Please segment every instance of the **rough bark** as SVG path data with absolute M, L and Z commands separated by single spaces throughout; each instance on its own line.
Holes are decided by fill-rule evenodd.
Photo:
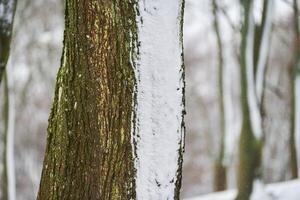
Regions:
M 61 65 L 57 77 L 54 102 L 49 119 L 47 143 L 40 186 L 37 199 L 42 200 L 62 200 L 66 199 L 75 200 L 93 199 L 98 200 L 137 199 L 136 175 L 139 169 L 137 167 L 139 159 L 137 151 L 140 139 L 139 125 L 143 119 L 139 119 L 136 112 L 138 99 L 138 83 L 141 77 L 136 74 L 143 63 L 137 63 L 141 53 L 139 49 L 142 44 L 139 40 L 139 33 L 137 20 L 144 21 L 138 17 L 141 12 L 138 1 L 124 0 L 109 1 L 105 0 L 66 0 L 64 44 Z M 178 173 L 173 175 L 177 177 L 173 193 L 175 199 L 179 199 L 179 193 L 181 178 L 182 149 L 177 149 L 178 161 Z M 159 35 L 158 30 L 153 29 L 150 34 Z M 149 127 L 155 127 L 156 122 L 152 121 Z M 152 170 L 159 173 L 159 169 L 155 166 Z M 150 13 L 152 16 L 151 10 L 144 10 Z M 160 140 L 168 141 L 166 137 Z M 160 9 L 155 7 L 153 12 Z M 158 188 L 162 183 L 157 182 Z M 153 189 L 148 187 L 149 192 Z
M 135 199 L 133 156 L 131 144 L 131 123 L 133 106 L 135 80 L 133 67 L 130 62 L 135 43 L 130 40 L 136 40 L 136 26 L 135 19 L 136 15 L 135 4 L 131 1 L 95 1 L 91 0 L 87 1 L 66 0 L 65 23 L 64 44 L 61 68 L 58 72 L 55 97 L 49 121 L 46 152 L 40 187 L 37 199 L 45 200 L 52 199 Z
M 213 0 L 212 4 L 213 8 L 214 22 L 214 28 L 216 36 L 217 41 L 218 63 L 218 84 L 219 96 L 218 94 L 219 101 L 220 123 L 220 139 L 219 148 L 220 148 L 216 159 L 214 169 L 214 190 L 216 191 L 220 191 L 225 190 L 227 185 L 227 181 L 226 166 L 225 167 L 224 162 L 225 136 L 225 121 L 224 100 L 224 92 L 223 90 L 224 86 L 223 73 L 224 75 L 223 56 L 223 47 L 220 34 L 220 27 L 218 17 L 218 6 L 216 0 Z

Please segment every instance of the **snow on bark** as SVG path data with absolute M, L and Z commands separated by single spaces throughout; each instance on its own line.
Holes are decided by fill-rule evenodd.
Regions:
M 140 13 L 138 20 L 139 57 L 137 61 L 136 73 L 137 85 L 136 123 L 134 139 L 136 146 L 135 145 L 136 189 L 137 199 L 174 199 L 178 172 L 180 167 L 180 156 L 183 145 L 183 129 L 182 125 L 183 119 L 183 86 L 184 88 L 182 65 L 181 23 L 181 0 L 159 0 L 147 1 L 141 0 L 138 5 Z
M 236 63 L 232 62 L 225 63 L 226 63 L 224 69 L 224 102 L 225 124 L 225 143 L 224 152 L 225 150 L 224 158 L 224 162 L 226 165 L 230 165 L 230 164 L 233 160 L 235 149 L 238 142 L 239 135 L 241 127 L 240 118 L 241 118 L 240 113 L 238 113 L 235 109 L 236 105 L 235 104 L 234 106 L 232 86 L 233 86 L 231 75 L 232 77 L 232 71 Z M 225 58 L 228 58 L 233 55 L 229 51 L 225 51 Z
M 256 91 L 258 104 L 262 104 L 263 88 L 264 82 L 265 70 L 267 62 L 269 49 L 270 45 L 270 38 L 272 26 L 273 10 L 274 6 L 274 2 L 273 0 L 269 0 L 268 3 L 267 7 L 265 24 L 264 24 L 261 42 L 260 50 L 258 58 L 258 62 L 256 76 Z
M 9 94 L 8 111 L 8 119 L 7 140 L 6 142 L 7 146 L 6 152 L 7 160 L 7 164 L 6 162 L 7 168 L 8 190 L 8 199 L 11 200 L 15 200 L 15 176 L 14 155 L 14 138 L 15 108 L 14 94 L 12 88 L 12 82 L 9 75 L 11 70 L 7 69 L 8 72 L 6 73 L 7 77 L 7 81 L 9 89 L 8 96 Z
M 14 7 L 15 1 L 13 0 L 7 0 L 5 1 L 0 1 L 0 25 L 1 29 L 0 32 L 4 33 L 8 35 L 11 34 L 11 28 L 10 28 L 12 24 L 14 12 Z
M 247 84 L 247 89 L 248 91 L 247 96 L 250 114 L 251 120 L 251 126 L 253 130 L 253 132 L 256 138 L 259 139 L 262 137 L 261 118 L 259 107 L 257 102 L 257 98 L 255 89 L 254 70 L 253 56 L 254 40 L 254 31 L 255 23 L 254 25 L 253 7 L 253 3 L 251 3 L 249 13 L 248 19 L 249 27 L 247 35 L 246 48 L 246 56 Z

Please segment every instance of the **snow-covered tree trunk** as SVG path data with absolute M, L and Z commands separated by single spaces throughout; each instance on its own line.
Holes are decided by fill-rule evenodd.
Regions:
M 12 36 L 12 32 L 13 22 L 16 6 L 16 0 L 0 0 L 0 86 L 4 78 L 3 103 L 4 101 L 3 108 L 4 129 L 3 133 L 0 133 L 1 144 L 3 145 L 3 149 L 1 163 L 3 167 L 2 173 L 0 177 L 0 182 L 1 190 L 0 192 L 1 196 L 0 198 L 4 200 L 15 200 L 15 185 L 14 166 L 13 147 L 14 149 L 13 140 L 14 129 L 13 131 L 14 115 L 13 106 L 14 106 L 12 93 L 9 88 L 10 88 L 9 81 L 10 78 L 7 71 L 6 66 L 8 61 L 10 50 L 10 44 Z
M 253 28 L 253 23 L 251 15 L 252 7 L 251 0 L 243 1 L 244 14 L 244 18 L 242 30 L 241 35 L 242 35 L 241 48 L 240 68 L 241 76 L 240 80 L 241 82 L 241 96 L 242 118 L 242 124 L 240 137 L 239 150 L 239 162 L 237 186 L 238 188 L 238 194 L 236 200 L 248 200 L 250 196 L 252 189 L 252 185 L 254 177 L 255 165 L 255 150 L 256 142 L 251 123 L 250 110 L 248 102 L 248 93 L 249 83 L 247 75 L 247 60 L 249 63 L 249 59 L 247 59 L 247 54 L 252 51 L 247 50 L 252 43 L 251 39 L 253 36 L 253 29 L 251 31 L 251 27 Z
M 16 7 L 16 0 L 0 0 L 0 84 L 5 72 L 5 68 L 9 57 L 10 45 L 12 34 L 13 21 Z
M 6 69 L 6 73 L 4 74 L 3 89 L 4 87 L 3 98 L 3 107 L 4 131 L 1 135 L 1 144 L 3 144 L 3 150 L 1 163 L 3 167 L 3 169 L 0 181 L 1 189 L 1 199 L 6 200 L 15 200 L 15 194 L 16 196 L 15 189 L 16 185 L 15 184 L 15 179 L 14 156 L 14 124 L 15 120 L 14 117 L 15 113 L 14 106 L 14 98 L 13 93 L 11 89 L 12 83 L 9 76 L 8 69 Z
M 220 124 L 220 136 L 219 149 L 215 163 L 214 170 L 214 190 L 217 191 L 221 191 L 226 189 L 227 183 L 227 177 L 226 168 L 224 160 L 225 146 L 225 129 L 226 131 L 225 124 L 225 113 L 224 90 L 223 92 L 224 84 L 224 71 L 223 50 L 223 46 L 220 33 L 220 28 L 218 16 L 218 6 L 216 0 L 213 0 L 212 2 L 214 21 L 214 29 L 216 36 L 218 52 L 218 83 L 219 97 L 218 95 L 219 100 Z
M 184 143 L 184 76 L 182 42 L 183 0 L 134 1 L 128 0 L 107 1 L 85 0 L 70 0 L 66 2 L 64 45 L 61 67 L 58 73 L 54 101 L 49 120 L 47 145 L 39 191 L 37 199 L 43 200 L 52 199 L 113 199 L 179 199 L 181 179 L 182 156 Z
M 244 16 L 241 34 L 242 41 L 241 42 L 240 70 L 241 74 L 241 90 L 242 122 L 239 149 L 239 153 L 238 186 L 238 191 L 237 200 L 246 200 L 250 197 L 252 190 L 254 178 L 261 175 L 261 162 L 263 143 L 263 127 L 262 122 L 263 116 L 263 94 L 267 62 L 272 20 L 273 4 L 274 4 L 273 0 L 268 0 L 264 2 L 263 16 L 261 25 L 255 33 L 255 28 L 253 12 L 253 1 L 249 0 L 245 1 L 241 1 Z

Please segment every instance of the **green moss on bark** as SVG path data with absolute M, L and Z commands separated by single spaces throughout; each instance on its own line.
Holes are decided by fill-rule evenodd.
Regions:
M 135 54 L 135 46 L 137 37 L 136 30 L 136 2 L 128 0 L 117 0 L 113 1 L 103 0 L 68 0 L 66 2 L 64 44 L 63 54 L 60 69 L 58 73 L 54 101 L 49 120 L 47 144 L 41 181 L 37 199 L 44 200 L 58 200 L 69 199 L 73 200 L 92 199 L 111 200 L 135 199 L 135 191 L 133 154 L 131 145 L 132 105 L 134 98 L 134 88 L 135 84 L 134 71 L 134 64 L 130 62 Z

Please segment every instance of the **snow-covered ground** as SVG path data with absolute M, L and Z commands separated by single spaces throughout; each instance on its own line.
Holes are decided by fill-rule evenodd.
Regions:
M 277 183 L 275 183 L 267 185 L 263 185 L 262 183 L 256 182 L 254 187 L 254 191 L 251 197 L 251 200 L 299 200 L 300 196 L 300 179 L 292 181 Z M 228 191 L 213 193 L 192 198 L 186 199 L 184 200 L 234 200 L 234 199 L 236 195 L 236 190 L 228 190 Z

